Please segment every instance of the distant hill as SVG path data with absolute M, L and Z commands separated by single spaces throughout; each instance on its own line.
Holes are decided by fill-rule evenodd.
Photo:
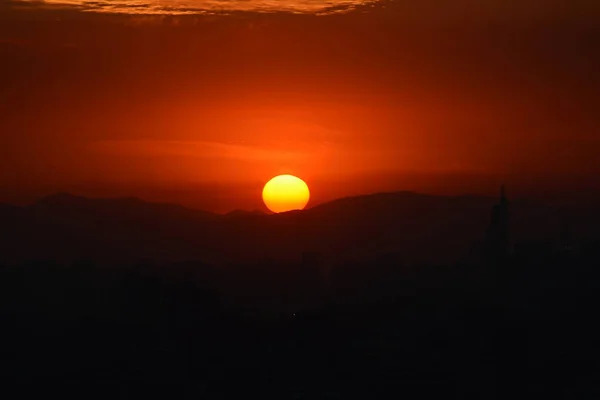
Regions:
M 405 192 L 395 192 L 343 198 L 302 211 L 277 214 L 265 214 L 259 211 L 248 212 L 240 210 L 224 215 L 189 209 L 178 205 L 149 203 L 137 198 L 93 199 L 62 193 L 46 197 L 26 207 L 0 205 L 0 261 L 18 261 L 32 259 L 78 260 L 84 259 L 111 262 L 129 262 L 142 259 L 161 261 L 182 261 L 194 259 L 216 262 L 260 260 L 266 258 L 298 260 L 303 251 L 314 251 L 333 261 L 351 260 L 396 252 L 407 259 L 429 261 L 458 259 L 466 254 L 474 243 L 482 238 L 489 220 L 490 210 L 496 199 L 478 196 L 445 197 Z M 551 207 L 516 200 L 512 205 L 514 239 L 541 238 L 559 238 L 563 215 Z M 579 218 L 574 229 L 588 234 L 595 226 L 584 227 L 586 218 Z
M 117 217 L 124 218 L 161 218 L 178 219 L 183 218 L 187 219 L 191 218 L 196 219 L 214 219 L 218 215 L 209 212 L 189 209 L 179 205 L 158 203 L 150 203 L 135 197 L 117 198 L 104 198 L 92 199 L 67 193 L 59 193 L 44 198 L 27 207 L 28 210 L 45 214 L 53 214 L 58 215 L 62 214 L 69 215 L 79 214 L 81 216 L 90 216 L 94 215 L 100 217 L 113 218 Z
M 243 217 L 255 217 L 263 216 L 267 215 L 263 212 L 259 210 L 248 211 L 246 210 L 235 210 L 225 214 L 225 216 L 230 218 Z

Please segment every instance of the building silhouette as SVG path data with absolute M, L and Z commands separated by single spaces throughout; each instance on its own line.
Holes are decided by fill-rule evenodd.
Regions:
M 486 258 L 491 261 L 499 261 L 504 259 L 510 253 L 510 204 L 505 193 L 504 184 L 501 188 L 499 202 L 493 206 L 491 214 L 490 223 L 487 229 L 484 244 L 484 249 Z

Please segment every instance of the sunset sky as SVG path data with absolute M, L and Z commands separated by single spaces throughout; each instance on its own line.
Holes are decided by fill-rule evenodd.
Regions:
M 440 194 L 493 193 L 503 181 L 520 194 L 595 192 L 600 169 L 600 2 L 596 0 L 392 0 L 376 2 L 300 0 L 78 1 L 74 0 L 4 1 L 0 10 L 0 202 L 27 202 L 59 190 L 93 196 L 138 196 L 148 200 L 173 202 L 214 211 L 262 208 L 261 187 L 274 175 L 289 173 L 303 178 L 311 189 L 311 205 L 345 195 L 394 190 L 413 190 Z

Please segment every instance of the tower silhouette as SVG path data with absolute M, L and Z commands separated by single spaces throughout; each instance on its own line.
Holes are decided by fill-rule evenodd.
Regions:
M 505 193 L 505 186 L 502 184 L 500 191 L 500 198 L 498 204 L 494 205 L 492 209 L 490 223 L 486 232 L 485 247 L 486 256 L 492 260 L 502 260 L 508 255 L 510 248 L 510 231 L 509 227 L 510 217 L 509 202 Z

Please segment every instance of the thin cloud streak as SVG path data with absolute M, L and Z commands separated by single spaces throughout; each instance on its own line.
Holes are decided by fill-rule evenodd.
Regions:
M 247 161 L 285 161 L 310 157 L 312 153 L 301 151 L 269 148 L 249 145 L 223 143 L 203 141 L 176 141 L 154 140 L 111 140 L 95 142 L 94 147 L 97 151 L 120 155 L 151 156 L 163 156 L 205 158 L 217 158 Z
M 231 12 L 262 12 L 266 13 L 281 12 L 304 14 L 324 14 L 350 11 L 359 6 L 375 2 L 374 0 L 282 0 L 259 0 L 255 1 L 239 0 L 124 0 L 120 1 L 100 0 L 95 1 L 75 0 L 46 0 L 45 5 L 60 7 L 71 8 L 86 12 L 146 15 L 158 15 L 162 14 L 177 15 L 210 14 L 215 14 Z M 21 0 L 16 4 L 36 4 L 40 2 L 32 0 Z

